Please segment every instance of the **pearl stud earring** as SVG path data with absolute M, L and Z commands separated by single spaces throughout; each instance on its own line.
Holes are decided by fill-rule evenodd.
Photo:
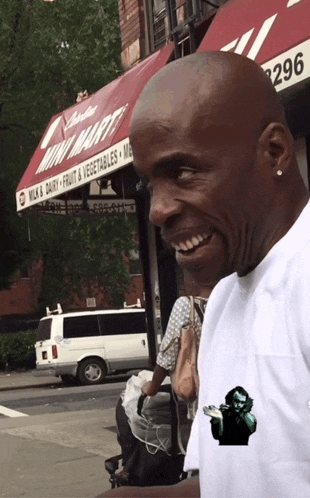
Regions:
M 281 176 L 283 174 L 282 170 L 278 169 L 280 170 L 276 170 L 278 171 L 276 172 L 278 176 Z

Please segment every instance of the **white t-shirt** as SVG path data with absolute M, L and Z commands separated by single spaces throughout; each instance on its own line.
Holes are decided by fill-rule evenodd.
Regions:
M 211 294 L 206 311 L 198 360 L 200 380 L 199 405 L 193 425 L 185 462 L 185 470 L 200 469 L 201 498 L 276 498 L 301 498 L 310 497 L 310 203 L 308 203 L 298 219 L 289 231 L 272 249 L 256 269 L 246 276 L 241 278 L 234 274 L 220 281 Z M 203 413 L 203 406 L 214 405 L 218 407 L 225 402 L 225 396 L 236 386 L 242 386 L 255 402 L 251 411 L 257 421 L 256 431 L 251 434 L 247 445 L 221 445 L 211 434 L 211 418 Z

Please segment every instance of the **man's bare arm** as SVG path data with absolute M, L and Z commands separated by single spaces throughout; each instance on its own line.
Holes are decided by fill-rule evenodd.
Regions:
M 140 487 L 122 487 L 107 491 L 97 496 L 96 498 L 106 498 L 110 497 L 119 498 L 200 498 L 199 477 L 194 477 L 192 478 L 186 479 L 175 485 L 169 486 Z

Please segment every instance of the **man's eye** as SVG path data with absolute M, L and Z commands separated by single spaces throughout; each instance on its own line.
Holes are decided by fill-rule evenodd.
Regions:
M 188 178 L 193 174 L 193 170 L 189 169 L 181 169 L 177 172 L 177 176 L 179 180 L 184 180 Z

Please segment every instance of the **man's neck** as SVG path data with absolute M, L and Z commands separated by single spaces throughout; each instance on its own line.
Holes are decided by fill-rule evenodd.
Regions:
M 256 244 L 252 243 L 253 250 L 251 256 L 247 258 L 247 262 L 240 265 L 236 270 L 239 277 L 244 277 L 256 268 L 264 259 L 276 243 L 284 237 L 295 223 L 309 200 L 309 195 L 307 191 L 298 202 L 290 203 L 280 212 L 274 212 L 266 218 L 264 225 L 264 230 L 260 237 L 256 233 Z M 289 204 L 291 207 L 288 209 Z

